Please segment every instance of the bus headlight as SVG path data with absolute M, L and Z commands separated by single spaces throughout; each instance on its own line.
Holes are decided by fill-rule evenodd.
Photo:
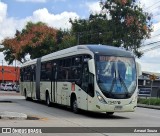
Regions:
M 100 93 L 96 91 L 97 96 L 98 100 L 102 103 L 107 104 L 107 103 L 104 99 L 100 94 Z

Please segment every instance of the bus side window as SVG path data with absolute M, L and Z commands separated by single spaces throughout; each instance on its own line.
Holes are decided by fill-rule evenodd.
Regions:
M 29 66 L 25 68 L 24 79 L 24 81 L 30 81 L 31 79 L 31 75 L 30 66 Z
M 81 67 L 82 61 L 82 56 L 76 56 L 72 58 L 72 65 L 74 66 Z
M 46 70 L 45 72 L 46 68 L 46 63 L 44 61 L 41 65 L 41 81 L 45 81 L 46 79 Z
M 46 74 L 46 80 L 51 80 L 51 75 L 52 69 L 52 65 L 51 61 L 50 61 L 46 63 L 46 70 L 45 68 Z
M 56 61 L 58 62 L 58 77 L 57 75 L 58 80 L 62 80 L 63 79 L 62 76 L 62 71 L 63 61 L 61 60 Z

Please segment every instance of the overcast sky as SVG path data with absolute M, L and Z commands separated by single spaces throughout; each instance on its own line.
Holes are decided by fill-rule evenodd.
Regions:
M 75 19 L 76 18 L 87 18 L 91 12 L 93 13 L 98 12 L 100 11 L 99 0 L 0 0 L 0 41 L 7 37 L 13 37 L 15 33 L 16 29 L 21 30 L 26 24 L 29 21 L 35 22 L 40 21 L 47 23 L 49 26 L 57 28 L 67 29 L 71 27 L 71 24 L 68 22 L 69 18 Z M 142 67 L 142 71 L 160 72 L 160 47 L 159 49 L 153 50 L 145 53 L 141 59 L 136 59 L 140 63 Z M 152 36 L 154 36 L 160 34 L 160 0 L 137 0 L 146 11 L 153 14 L 153 24 L 154 32 L 152 32 Z M 160 37 L 158 36 L 157 36 L 145 41 L 144 44 L 150 43 L 151 42 L 160 41 Z M 0 53 L 0 62 L 4 59 L 3 55 L 4 54 Z M 157 44 L 153 44 L 153 46 L 159 45 Z

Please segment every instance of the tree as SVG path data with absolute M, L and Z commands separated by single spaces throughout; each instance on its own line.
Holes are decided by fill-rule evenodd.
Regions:
M 5 60 L 8 61 L 9 64 L 11 64 L 15 59 L 21 61 L 19 62 L 24 62 L 26 54 L 30 53 L 31 59 L 37 58 L 52 52 L 57 50 L 59 48 L 57 47 L 56 46 L 56 35 L 58 31 L 58 30 L 47 26 L 47 25 L 41 22 L 36 23 L 28 22 L 28 23 L 25 28 L 21 31 L 19 31 L 17 30 L 14 38 L 6 38 L 2 43 L 4 46 L 4 50 Z
M 135 0 L 107 0 L 103 1 L 101 0 L 100 3 L 103 12 L 99 14 L 93 15 L 92 13 L 89 18 L 90 19 L 69 20 L 72 24 L 72 31 L 77 37 L 77 42 L 81 44 L 92 43 L 96 43 L 107 44 L 118 47 L 123 47 L 128 50 L 132 51 L 137 57 L 141 57 L 143 53 L 137 50 L 141 47 L 143 40 L 149 38 L 152 30 L 151 16 L 148 13 L 144 12 L 142 8 L 136 4 Z
M 78 19 L 72 20 L 70 20 L 71 24 L 72 24 L 72 28 L 71 30 L 73 35 L 75 35 L 77 39 L 77 44 L 93 44 L 91 43 L 96 44 L 102 43 L 101 44 L 106 43 L 103 40 L 107 38 L 104 38 L 104 32 L 107 32 L 108 28 L 108 22 L 106 18 L 106 15 L 99 14 L 93 15 L 91 14 L 89 17 L 89 19 L 82 19 L 76 20 Z M 103 32 L 103 36 L 102 34 Z M 109 35 L 109 32 L 108 33 Z
M 102 0 L 101 3 L 103 11 L 105 8 L 106 12 L 108 12 L 111 17 L 112 28 L 113 27 L 114 27 L 116 32 L 115 31 L 114 42 L 115 44 L 119 44 L 128 50 L 129 50 L 133 51 L 136 56 L 140 57 L 143 54 L 137 50 L 142 46 L 142 40 L 149 38 L 152 30 L 152 26 L 151 17 L 147 12 L 144 12 L 142 8 L 136 4 L 135 0 L 108 0 L 104 2 Z
M 76 37 L 72 34 L 71 33 L 69 30 L 65 31 L 64 31 L 60 29 L 57 33 L 57 38 L 58 50 L 60 50 L 71 47 L 76 45 Z

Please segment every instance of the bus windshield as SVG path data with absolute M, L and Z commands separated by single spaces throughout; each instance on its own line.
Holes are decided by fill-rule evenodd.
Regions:
M 135 90 L 136 86 L 136 69 L 135 62 L 134 58 L 121 57 L 109 56 L 97 56 L 96 64 L 97 78 L 98 85 L 104 95 L 109 98 L 120 99 L 126 99 L 131 97 Z

